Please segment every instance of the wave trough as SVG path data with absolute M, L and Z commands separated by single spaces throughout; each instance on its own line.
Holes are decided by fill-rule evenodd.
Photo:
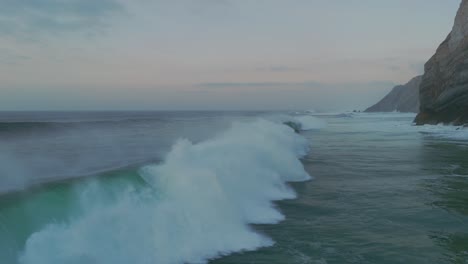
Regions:
M 286 182 L 307 180 L 311 178 L 305 171 L 299 159 L 308 153 L 309 146 L 307 140 L 285 125 L 265 120 L 258 120 L 254 122 L 234 123 L 230 129 L 209 140 L 195 144 L 187 140 L 180 140 L 175 144 L 162 163 L 141 168 L 140 175 L 148 185 L 144 188 L 127 188 L 114 199 L 109 199 L 104 195 L 106 186 L 94 183 L 80 191 L 80 204 L 75 217 L 64 223 L 52 223 L 30 236 L 19 259 L 21 264 L 124 263 L 152 264 L 157 263 L 177 264 L 186 263 L 205 263 L 211 259 L 235 252 L 251 250 L 273 245 L 274 241 L 252 229 L 249 224 L 274 224 L 285 218 L 272 201 L 295 198 L 295 194 Z

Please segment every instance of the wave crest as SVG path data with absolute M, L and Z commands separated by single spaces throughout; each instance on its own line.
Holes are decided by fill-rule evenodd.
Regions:
M 141 189 L 128 188 L 111 202 L 102 197 L 105 186 L 93 184 L 82 191 L 81 215 L 66 223 L 55 223 L 32 235 L 28 240 L 19 262 L 24 264 L 109 263 L 170 263 L 205 263 L 210 259 L 234 252 L 269 246 L 274 243 L 271 239 L 252 230 L 249 224 L 274 224 L 285 218 L 271 201 L 294 198 L 296 193 L 285 182 L 309 180 L 310 176 L 306 173 L 299 159 L 307 153 L 309 147 L 307 141 L 287 126 L 264 120 L 248 123 L 236 123 L 227 131 L 210 140 L 194 144 L 187 140 L 180 140 L 175 144 L 163 163 L 144 167 L 139 172 L 150 187 Z

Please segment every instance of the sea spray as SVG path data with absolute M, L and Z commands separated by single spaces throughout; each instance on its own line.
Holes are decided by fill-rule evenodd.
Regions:
M 141 188 L 126 187 L 114 200 L 106 197 L 106 186 L 92 183 L 81 192 L 80 214 L 65 223 L 52 223 L 30 236 L 19 259 L 22 264 L 114 263 L 125 263 L 154 264 L 205 263 L 210 259 L 235 252 L 256 249 L 274 244 L 271 239 L 254 231 L 248 224 L 274 224 L 285 218 L 271 201 L 294 198 L 296 193 L 285 183 L 289 181 L 302 181 L 310 179 L 299 160 L 308 150 L 308 141 L 287 126 L 264 120 L 245 123 L 234 123 L 230 129 L 210 140 L 194 144 L 187 140 L 179 140 L 161 164 L 145 166 L 140 171 L 141 177 L 148 183 L 147 187 Z

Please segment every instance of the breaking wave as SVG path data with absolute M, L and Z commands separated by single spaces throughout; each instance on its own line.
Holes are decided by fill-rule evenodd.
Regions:
M 116 195 L 116 199 L 110 199 L 105 195 L 107 186 L 95 183 L 87 186 L 80 191 L 80 208 L 76 208 L 77 213 L 66 222 L 51 223 L 28 238 L 24 250 L 18 258 L 21 264 L 123 263 L 155 264 L 205 263 L 212 259 L 235 252 L 253 250 L 275 244 L 270 238 L 255 231 L 249 224 L 274 224 L 285 218 L 272 201 L 295 198 L 295 193 L 286 182 L 303 181 L 310 179 L 299 159 L 308 153 L 309 146 L 306 140 L 286 125 L 265 120 L 258 120 L 253 122 L 234 123 L 229 130 L 209 140 L 195 144 L 183 138 L 175 144 L 162 163 L 140 168 L 140 176 L 146 183 L 145 187 L 127 187 Z

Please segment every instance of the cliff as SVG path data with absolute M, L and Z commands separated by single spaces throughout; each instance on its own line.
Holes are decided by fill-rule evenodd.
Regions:
M 419 87 L 423 76 L 417 76 L 404 85 L 399 85 L 393 88 L 389 94 L 388 94 L 381 100 L 376 104 L 372 106 L 365 110 L 365 112 L 391 112 L 395 111 L 402 112 L 413 112 L 417 113 L 419 110 Z
M 433 124 L 442 123 L 460 125 L 468 123 L 468 0 L 463 0 L 457 13 L 453 29 L 444 42 L 440 45 L 435 54 L 425 65 L 425 70 L 419 92 L 420 102 L 420 112 L 415 120 L 416 124 Z

